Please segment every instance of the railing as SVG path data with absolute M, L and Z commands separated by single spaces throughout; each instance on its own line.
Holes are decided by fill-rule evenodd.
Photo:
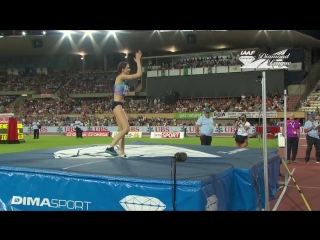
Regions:
M 282 68 L 253 68 L 251 69 L 241 68 L 241 65 L 235 65 L 233 66 L 220 66 L 208 67 L 194 68 L 182 69 L 158 70 L 148 71 L 146 67 L 143 67 L 142 70 L 147 73 L 147 77 L 157 77 L 178 76 L 182 76 L 199 75 L 210 74 L 231 73 L 249 72 L 256 71 L 278 70 L 282 70 Z M 301 62 L 299 63 L 291 63 L 288 68 L 288 71 L 297 71 L 302 70 L 302 64 Z
M 289 99 L 295 99 L 295 96 L 300 96 L 299 101 L 290 103 L 289 110 L 296 110 L 301 107 L 301 100 L 305 100 L 310 93 L 317 84 L 320 79 L 320 61 L 318 61 L 312 68 L 310 72 L 307 76 L 301 83 L 300 85 L 294 93 L 289 93 Z

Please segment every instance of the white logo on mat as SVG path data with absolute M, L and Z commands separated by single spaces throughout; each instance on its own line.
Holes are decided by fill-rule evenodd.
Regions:
M 163 211 L 166 207 L 166 205 L 158 199 L 153 197 L 143 196 L 133 195 L 129 195 L 119 201 L 120 205 L 127 211 Z
M 207 198 L 207 203 L 205 209 L 207 211 L 217 211 L 218 209 L 218 197 L 217 199 L 216 195 L 213 195 Z
M 149 158 L 154 157 L 172 157 L 175 153 L 180 152 L 184 152 L 190 157 L 210 158 L 219 157 L 219 156 L 198 151 L 180 147 L 165 145 L 127 145 L 125 149 L 126 153 L 129 157 L 145 157 Z M 54 153 L 54 158 L 71 158 L 75 159 L 82 158 L 107 158 L 105 157 L 115 158 L 107 153 L 105 153 L 106 146 L 92 146 L 88 147 L 60 150 Z
M 21 211 L 16 208 L 11 206 L 10 207 L 8 210 L 7 208 L 3 201 L 0 199 L 0 211 Z
M 249 69 L 253 69 L 257 68 L 262 69 L 276 68 L 285 69 L 292 63 L 290 62 L 286 62 L 283 60 L 288 60 L 290 55 L 290 53 L 286 55 L 284 54 L 288 51 L 287 49 L 278 52 L 271 55 L 264 53 L 259 54 L 259 55 L 256 59 L 255 55 L 254 57 L 255 51 L 241 51 L 239 59 L 239 60 L 245 65 L 240 68 Z

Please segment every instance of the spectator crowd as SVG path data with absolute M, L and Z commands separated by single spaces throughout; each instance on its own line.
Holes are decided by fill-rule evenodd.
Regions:
M 35 77 L 24 77 L 13 75 L 1 74 L 0 79 L 0 91 L 4 92 L 11 91 L 35 91 L 39 94 L 56 94 L 57 99 L 49 98 L 26 99 L 18 104 L 9 104 L 21 95 L 14 96 L 10 95 L 0 95 L 0 113 L 7 113 L 11 112 L 23 119 L 25 123 L 29 123 L 35 120 L 39 120 L 45 125 L 57 126 L 60 125 L 68 125 L 73 121 L 73 117 L 65 117 L 62 115 L 70 115 L 79 114 L 83 116 L 83 121 L 95 125 L 116 125 L 115 120 L 106 116 L 112 113 L 111 106 L 113 95 L 106 94 L 113 92 L 114 82 L 116 75 L 113 73 L 78 73 L 63 71 L 58 73 L 42 74 L 35 74 Z M 212 112 L 257 112 L 261 110 L 262 101 L 261 96 L 257 96 L 242 94 L 242 96 L 227 98 L 180 99 L 174 104 L 165 104 L 163 99 L 147 99 L 147 98 L 135 100 L 132 98 L 128 97 L 124 105 L 124 109 L 129 114 L 143 114 L 200 112 L 205 108 L 210 108 Z M 152 120 L 142 117 L 134 118 L 129 117 L 130 125 L 146 125 L 150 124 L 155 125 L 193 125 L 194 121 L 185 121 L 169 119 L 160 119 L 155 116 Z M 271 93 L 267 92 L 267 111 L 283 111 L 283 97 L 278 93 Z M 223 59 L 209 58 L 205 59 L 182 60 L 176 64 L 198 64 L 202 65 L 211 62 L 215 64 L 222 64 L 222 61 L 227 64 L 232 64 L 233 59 Z M 70 94 L 89 94 L 92 93 L 106 93 L 105 97 L 89 98 L 71 98 Z M 232 125 L 232 122 L 223 122 L 224 125 Z M 107 115 L 103 118 L 99 118 L 98 115 Z
M 212 56 L 210 57 L 195 58 L 176 60 L 170 61 L 166 61 L 161 59 L 161 58 L 157 60 L 160 62 L 155 62 L 149 61 L 148 67 L 148 71 L 162 70 L 181 69 L 195 68 L 208 67 L 223 66 L 227 66 L 242 65 L 242 62 L 239 61 L 237 57 L 233 56 Z
M 0 74 L 0 91 L 8 92 L 9 91 L 22 91 L 24 92 L 31 91 L 37 94 L 56 94 L 62 98 L 68 97 L 69 94 L 81 94 L 104 93 L 112 93 L 116 75 L 115 73 L 93 72 L 84 73 L 78 72 L 78 73 L 63 71 L 59 72 L 55 72 L 47 74 L 36 73 L 34 77 L 24 77 L 20 75 L 4 74 Z M 134 88 L 138 86 L 138 80 L 127 83 Z
M 60 100 L 50 99 L 26 99 L 22 105 L 14 106 L 6 105 L 7 108 L 1 108 L 1 113 L 13 112 L 18 117 L 24 119 L 24 124 L 29 124 L 35 120 L 40 121 L 43 126 L 66 126 L 71 124 L 76 119 L 73 117 L 68 117 L 64 115 L 71 115 L 78 114 L 82 116 L 82 121 L 86 124 L 97 126 L 111 126 L 116 125 L 116 120 L 112 117 L 111 107 L 112 97 L 106 97 L 104 98 L 78 99 L 65 98 Z M 241 112 L 246 112 L 249 110 L 246 103 L 257 102 L 251 110 L 258 109 L 259 105 L 262 101 L 256 101 L 257 97 L 250 96 L 247 101 L 242 98 L 239 103 L 236 98 L 228 99 L 185 99 L 179 100 L 176 104 L 172 105 L 165 104 L 162 100 L 158 99 L 153 102 L 154 107 L 146 100 L 134 100 L 126 101 L 124 107 L 129 117 L 130 126 L 169 125 L 173 126 L 188 125 L 194 125 L 194 121 L 186 121 L 171 119 L 159 118 L 155 115 L 153 119 L 144 118 L 143 113 L 155 114 L 160 113 L 177 113 L 200 112 L 205 108 L 209 108 L 214 112 L 232 111 Z M 226 126 L 233 125 L 232 120 L 228 121 L 224 120 L 221 124 Z M 133 118 L 129 114 L 141 114 L 141 117 Z
M 70 76 L 69 74 L 64 71 L 63 72 L 48 74 L 38 74 L 34 77 L 24 77 L 20 75 L 14 75 L 10 74 L 2 75 L 0 79 L 0 91 L 35 91 L 40 94 L 48 94 L 56 92 L 66 81 Z

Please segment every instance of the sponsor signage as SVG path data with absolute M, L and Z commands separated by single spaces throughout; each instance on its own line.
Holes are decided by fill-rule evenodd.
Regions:
M 184 133 L 182 132 L 151 132 L 150 137 L 151 138 L 175 138 L 180 139 L 184 138 Z
M 109 136 L 109 132 L 103 132 L 95 131 L 97 132 L 89 131 L 83 131 L 82 136 L 85 137 L 107 137 Z M 76 136 L 76 132 L 66 132 L 66 136 L 69 137 L 74 137 Z
M 212 112 L 210 115 L 214 117 L 225 118 L 227 119 L 232 118 L 232 119 L 240 117 L 242 113 L 246 114 L 246 115 L 248 119 L 253 118 L 263 118 L 262 113 L 256 112 Z M 197 119 L 203 115 L 202 111 L 197 113 L 175 113 L 174 118 L 179 119 Z M 277 112 L 267 112 L 266 117 L 269 118 L 277 118 Z
M 142 138 L 142 132 L 129 132 L 129 133 L 125 135 L 125 138 Z M 118 134 L 117 130 L 116 132 L 112 132 L 112 136 L 113 138 Z
M 174 114 L 174 118 L 179 119 L 196 119 L 202 116 L 204 114 L 201 112 L 195 112 L 193 113 L 176 113 Z M 210 115 L 212 116 L 212 112 Z
M 41 98 L 51 98 L 52 95 L 50 94 L 41 94 Z
M 263 118 L 262 113 L 256 112 L 228 112 L 224 113 L 214 113 L 215 116 L 219 116 L 219 114 L 221 114 L 221 118 L 225 117 L 226 118 L 237 118 L 241 116 L 241 114 L 245 114 L 248 119 L 253 118 Z M 267 118 L 277 118 L 277 112 L 267 112 L 266 115 Z
M 69 200 L 61 199 L 55 199 L 36 197 L 15 196 L 13 196 L 11 200 L 11 205 L 18 206 L 25 206 L 29 207 L 30 206 L 39 207 L 43 207 L 59 209 L 66 210 L 79 210 L 77 211 L 86 210 L 90 210 L 89 207 L 91 203 L 92 202 L 84 201 Z
M 178 132 L 178 133 L 186 131 L 187 134 L 195 134 L 195 126 L 150 126 L 152 127 L 146 126 L 132 126 L 130 130 L 131 133 L 136 132 L 140 132 L 143 134 L 149 134 L 153 132 Z M 66 133 L 71 134 L 71 132 L 75 134 L 75 128 L 68 126 L 54 127 L 56 126 L 42 126 L 40 130 L 40 134 L 43 133 L 51 133 L 49 134 L 58 133 Z M 108 137 L 109 132 L 113 134 L 113 132 L 118 132 L 118 126 L 111 126 L 109 127 L 98 127 L 90 128 L 84 127 L 84 132 L 83 133 L 87 132 L 91 132 L 106 133 Z M 219 134 L 230 134 L 234 133 L 234 126 L 214 126 L 214 135 Z M 24 127 L 23 130 L 24 133 L 31 133 L 33 132 L 32 128 L 28 127 Z M 255 127 L 250 127 L 249 134 L 253 134 L 255 131 Z M 302 126 L 300 129 L 300 134 L 304 136 L 304 129 Z M 282 128 L 280 127 L 280 128 L 282 132 Z

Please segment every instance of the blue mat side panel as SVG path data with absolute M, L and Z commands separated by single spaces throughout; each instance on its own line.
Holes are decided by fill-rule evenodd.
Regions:
M 268 165 L 268 169 L 269 177 L 268 175 L 269 185 L 269 200 L 274 200 L 276 197 L 276 193 L 278 189 L 278 182 L 280 170 L 280 156 L 276 155 L 269 160 Z M 265 190 L 264 183 L 264 167 L 263 165 L 258 169 L 259 179 L 260 190 L 261 200 L 261 206 L 259 207 L 264 208 L 265 206 L 265 193 L 264 188 Z
M 264 175 L 264 167 L 263 162 L 259 162 L 248 170 L 242 169 L 234 169 L 235 176 L 234 180 L 234 192 L 235 200 L 233 200 L 233 205 L 232 210 L 237 211 L 255 211 L 263 209 L 265 206 L 265 198 Z M 268 161 L 269 181 L 269 200 L 274 200 L 276 193 L 278 189 L 278 180 L 280 168 L 280 157 L 277 153 L 276 155 L 271 157 Z
M 173 211 L 172 199 L 173 187 L 171 181 L 168 181 L 125 178 L 107 177 L 102 176 L 94 178 L 93 176 L 50 171 L 45 171 L 34 169 L 20 169 L 0 167 L 0 210 L 14 211 L 35 211 L 39 210 L 46 211 L 73 210 L 82 211 L 91 210 L 122 211 Z M 202 199 L 201 182 L 195 181 L 177 181 L 177 202 L 178 210 L 193 210 L 197 211 L 206 209 Z
M 263 167 L 263 163 L 259 162 L 260 163 L 256 163 L 250 170 L 250 173 L 252 180 L 254 190 L 255 194 L 254 196 L 255 198 L 255 207 L 257 211 L 259 211 L 261 210 L 260 205 L 261 207 L 261 188 L 259 170 L 260 172 L 261 167 Z M 263 172 L 263 169 L 262 170 Z M 264 185 L 263 186 L 264 188 Z
M 234 169 L 234 181 L 233 194 L 234 198 L 232 206 L 232 210 L 235 211 L 256 211 L 257 209 L 257 204 L 256 191 L 254 187 L 253 179 L 250 173 L 251 170 L 243 169 Z
M 279 187 L 278 184 L 279 175 L 280 171 L 280 156 L 278 155 L 270 160 L 269 163 L 268 167 L 269 177 L 269 194 L 270 200 L 274 200 L 276 197 L 276 193 Z
M 202 187 L 202 192 L 204 197 L 203 199 L 203 203 L 206 207 L 205 208 L 206 211 L 227 211 L 231 210 L 231 205 L 233 198 L 233 197 L 230 193 L 233 186 L 234 169 L 230 169 L 228 170 L 220 173 L 212 177 L 211 178 L 206 185 Z

